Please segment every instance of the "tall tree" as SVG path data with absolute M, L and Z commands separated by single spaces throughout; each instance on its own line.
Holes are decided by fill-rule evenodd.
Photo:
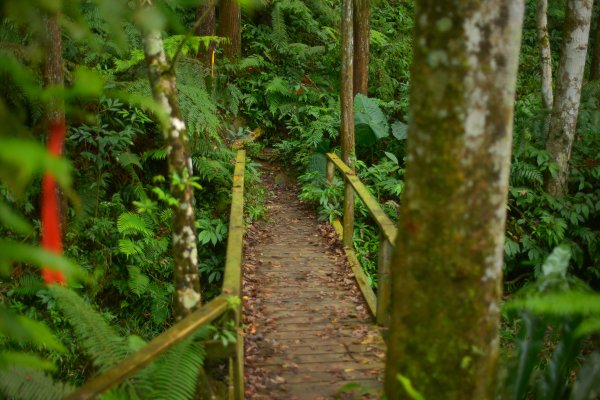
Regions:
M 547 173 L 545 181 L 546 192 L 556 196 L 564 196 L 568 190 L 568 182 L 569 162 L 575 134 L 587 49 L 592 10 L 593 0 L 567 0 L 561 56 L 557 77 L 556 91 L 545 149 L 550 153 L 550 161 L 558 166 L 554 174 Z
M 341 107 L 341 145 L 342 159 L 354 172 L 355 168 L 355 152 L 353 94 L 353 51 L 354 47 L 353 42 L 353 0 L 342 0 L 342 9 L 341 42 L 342 47 L 341 64 L 342 62 L 341 75 L 340 97 Z M 353 247 L 354 207 L 354 192 L 350 184 L 346 181 L 345 188 L 343 223 L 343 245 Z
M 195 225 L 194 198 L 192 183 L 192 161 L 190 155 L 188 133 L 180 111 L 176 85 L 175 72 L 167 60 L 160 31 L 155 30 L 143 31 L 143 43 L 145 56 L 153 97 L 167 115 L 167 121 L 162 126 L 168 157 L 168 167 L 171 178 L 171 192 L 178 201 L 178 205 L 175 209 L 173 220 L 173 237 L 172 242 L 174 263 L 175 303 L 175 317 L 179 319 L 183 318 L 199 305 L 201 300 L 197 253 L 197 241 Z
M 523 0 L 496 0 L 445 2 L 422 0 L 416 4 L 414 53 L 411 69 L 410 118 L 408 140 L 406 180 L 395 252 L 392 262 L 392 310 L 386 367 L 385 390 L 389 399 L 405 399 L 407 381 L 427 399 L 492 399 L 498 353 L 499 302 L 501 293 L 504 233 L 512 132 L 512 120 L 523 9 Z
M 368 95 L 368 68 L 370 53 L 370 0 L 354 0 L 353 11 L 354 48 L 353 94 L 361 93 L 366 96 Z
M 42 237 L 41 243 L 44 248 L 56 253 L 62 253 L 62 240 L 60 196 L 55 177 L 46 172 L 42 181 L 42 194 L 41 215 Z M 42 41 L 46 50 L 46 57 L 43 64 L 43 81 L 45 87 L 58 86 L 63 86 L 64 82 L 63 72 L 62 41 L 58 12 L 45 16 L 45 35 Z M 45 117 L 49 132 L 48 137 L 48 149 L 51 154 L 58 157 L 62 154 L 64 140 L 66 132 L 64 106 L 63 99 L 59 96 L 53 96 L 47 103 L 45 111 Z M 65 277 L 61 271 L 55 271 L 45 267 L 42 272 L 45 283 L 65 283 Z
M 241 57 L 241 11 L 240 6 L 237 0 L 221 0 L 219 7 L 219 20 L 217 32 L 219 36 L 228 38 L 231 42 L 228 44 L 224 44 L 224 55 L 231 60 Z
M 548 5 L 547 0 L 538 0 L 537 3 L 536 15 L 537 35 L 539 43 L 541 64 L 541 88 L 543 105 L 545 109 L 550 111 L 552 109 L 553 101 L 552 76 L 552 67 L 551 48 L 549 39 L 547 17 L 547 11 Z
M 199 20 L 205 15 L 206 15 L 194 33 L 198 36 L 215 36 L 216 32 L 216 18 L 214 2 L 208 1 L 197 7 L 197 20 Z M 205 67 L 211 67 L 212 56 L 215 49 L 215 43 L 211 40 L 208 44 L 208 46 L 201 45 L 197 55 L 197 57 Z

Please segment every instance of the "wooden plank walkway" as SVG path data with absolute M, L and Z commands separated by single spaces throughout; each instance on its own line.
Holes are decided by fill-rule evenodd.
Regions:
M 246 398 L 251 399 L 325 399 L 333 398 L 352 399 L 380 398 L 382 384 L 384 347 L 380 332 L 369 315 L 333 229 L 327 225 L 319 225 L 314 215 L 296 198 L 296 188 L 292 185 L 285 185 L 286 180 L 278 169 L 266 165 L 262 181 L 272 190 L 267 203 L 268 213 L 266 221 L 253 225 L 246 234 L 245 255 L 244 309 L 246 360 Z

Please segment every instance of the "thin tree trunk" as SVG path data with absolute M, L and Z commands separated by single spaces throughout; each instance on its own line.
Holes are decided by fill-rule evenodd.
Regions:
M 224 56 L 232 60 L 241 57 L 241 12 L 239 4 L 237 0 L 221 0 L 219 8 L 219 13 L 218 36 L 226 37 L 230 40 L 230 44 L 223 44 L 224 52 Z
M 545 109 L 549 111 L 552 109 L 553 101 L 552 76 L 552 65 L 551 50 L 548 31 L 547 20 L 547 0 L 538 0 L 537 3 L 536 17 L 537 33 L 540 49 L 541 69 L 541 85 L 542 99 Z
M 547 192 L 555 196 L 562 196 L 568 193 L 568 183 L 569 163 L 576 127 L 587 49 L 592 10 L 593 0 L 567 0 L 567 6 L 561 56 L 557 77 L 556 96 L 554 102 L 546 145 L 546 149 L 551 155 L 550 161 L 558 166 L 555 175 L 548 173 L 545 180 L 545 187 Z
M 194 34 L 198 36 L 215 36 L 216 30 L 215 7 L 211 2 L 207 2 L 197 8 L 197 19 L 200 19 L 207 11 L 207 16 L 202 24 L 198 28 Z M 201 44 L 198 52 L 197 57 L 205 67 L 210 68 L 211 66 L 212 55 L 215 48 L 215 44 L 212 40 L 207 47 Z
M 62 229 L 66 224 L 66 200 L 63 205 L 64 211 L 61 213 L 61 198 L 65 199 L 61 194 L 54 177 L 50 173 L 45 173 L 42 182 L 42 191 L 41 218 L 42 234 L 41 243 L 43 248 L 58 254 L 62 253 Z M 44 87 L 57 86 L 63 86 L 64 82 L 63 73 L 62 38 L 58 18 L 58 13 L 45 16 L 45 36 L 42 40 L 47 53 L 42 69 Z M 47 143 L 48 151 L 57 157 L 62 154 L 66 131 L 64 107 L 64 102 L 62 96 L 53 96 L 46 105 L 45 116 L 49 131 Z M 43 267 L 42 272 L 44 280 L 47 284 L 54 283 L 65 283 L 65 277 L 62 272 Z M 65 217 L 61 220 L 61 214 Z
M 354 13 L 353 17 L 354 33 L 354 54 L 353 91 L 354 95 L 360 93 L 366 96 L 368 95 L 368 74 L 370 35 L 370 0 L 354 0 Z
M 463 400 L 470 399 L 484 400 L 493 398 L 498 354 L 499 303 L 501 292 L 504 234 L 512 133 L 512 122 L 521 28 L 524 9 L 523 0 L 486 0 L 478 2 L 441 2 L 437 0 L 417 1 L 413 62 L 411 71 L 410 114 L 407 157 L 407 172 L 395 252 L 392 262 L 392 308 L 386 367 L 385 390 L 389 400 L 408 398 L 400 379 L 406 379 L 427 399 Z
M 197 254 L 197 244 L 194 209 L 194 194 L 190 181 L 192 177 L 192 162 L 190 157 L 188 133 L 180 111 L 174 71 L 167 62 L 162 40 L 160 33 L 156 31 L 144 32 L 143 38 L 144 50 L 149 73 L 149 78 L 155 100 L 167 114 L 168 122 L 163 124 L 163 133 L 168 154 L 168 165 L 171 178 L 175 176 L 179 177 L 181 183 L 171 183 L 171 192 L 178 201 L 178 205 L 175 209 L 173 223 L 173 238 L 172 242 L 174 262 L 175 300 L 175 318 L 181 319 L 199 306 L 201 301 Z
M 342 31 L 341 37 L 342 43 L 341 91 L 340 95 L 341 103 L 341 143 L 342 159 L 354 172 L 355 168 L 355 153 L 353 95 L 353 51 L 354 47 L 353 38 L 353 0 L 343 0 L 342 5 L 342 23 L 341 27 Z M 351 186 L 346 181 L 345 188 L 343 226 L 343 245 L 353 247 L 354 207 L 354 192 Z
M 600 80 L 600 4 L 598 4 L 597 9 L 596 24 L 596 28 L 594 38 L 594 47 L 593 47 L 591 64 L 590 73 L 590 81 Z

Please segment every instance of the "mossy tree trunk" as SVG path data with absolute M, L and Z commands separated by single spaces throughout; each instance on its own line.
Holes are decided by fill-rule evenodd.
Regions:
M 553 101 L 552 76 L 552 66 L 551 49 L 548 32 L 547 11 L 548 5 L 547 0 L 537 0 L 536 19 L 537 33 L 540 49 L 541 75 L 541 89 L 544 108 L 549 111 L 552 109 Z
M 353 91 L 354 95 L 360 93 L 366 96 L 368 95 L 368 68 L 370 53 L 370 0 L 354 0 L 353 15 L 354 40 Z
M 342 49 L 341 62 L 342 62 L 341 75 L 340 95 L 341 107 L 341 144 L 342 160 L 355 172 L 355 153 L 353 95 L 353 51 L 354 47 L 353 28 L 353 0 L 342 0 L 342 6 L 341 45 Z M 354 207 L 354 192 L 350 184 L 346 181 L 345 186 L 343 225 L 343 245 L 353 247 Z
M 214 4 L 211 2 L 207 2 L 197 7 L 196 19 L 200 19 L 206 12 L 206 16 L 203 21 L 194 33 L 198 36 L 216 36 L 216 17 Z M 215 48 L 215 44 L 212 40 L 207 47 L 201 44 L 197 56 L 204 66 L 209 68 L 211 67 L 212 55 Z
M 178 177 L 179 182 L 171 182 L 171 193 L 178 201 L 178 205 L 174 210 L 172 243 L 174 262 L 175 304 L 174 308 L 176 320 L 183 318 L 200 305 L 201 300 L 198 267 L 193 188 L 191 184 L 192 174 L 192 161 L 190 155 L 188 133 L 180 111 L 177 93 L 175 74 L 174 70 L 167 61 L 160 32 L 156 31 L 151 31 L 143 33 L 143 41 L 145 57 L 148 68 L 150 82 L 154 99 L 162 108 L 167 116 L 167 122 L 162 126 L 168 157 L 168 166 L 171 179 Z
M 237 0 L 220 0 L 219 11 L 218 36 L 226 37 L 230 40 L 230 44 L 223 44 L 224 52 L 224 56 L 232 60 L 241 57 L 241 10 Z
M 545 178 L 545 188 L 547 192 L 555 196 L 562 196 L 568 193 L 568 182 L 569 164 L 576 127 L 588 42 L 593 0 L 567 0 L 561 56 L 557 77 L 556 90 L 545 149 L 550 153 L 550 161 L 558 166 L 555 174 L 548 173 Z
M 504 234 L 512 133 L 512 120 L 521 30 L 524 8 L 522 0 L 493 0 L 453 2 L 417 1 L 415 20 L 414 56 L 411 69 L 410 116 L 407 156 L 407 172 L 395 252 L 392 262 L 392 312 L 386 366 L 385 391 L 390 400 L 408 398 L 398 377 L 407 378 L 426 399 L 462 400 L 469 399 L 485 400 L 493 398 L 498 352 L 499 305 L 501 290 Z

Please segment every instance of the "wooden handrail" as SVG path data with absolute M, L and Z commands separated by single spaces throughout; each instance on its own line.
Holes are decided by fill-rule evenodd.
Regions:
M 192 334 L 201 327 L 208 324 L 225 313 L 229 308 L 229 303 L 226 295 L 220 295 L 169 328 L 135 353 L 121 361 L 115 366 L 103 374 L 96 377 L 86 383 L 68 396 L 65 400 L 82 400 L 93 399 L 122 382 L 144 367 L 148 365 L 162 354 Z
M 327 153 L 327 156 L 331 161 L 342 173 L 347 182 L 351 185 L 359 197 L 363 202 L 365 206 L 384 234 L 392 247 L 395 247 L 395 241 L 397 230 L 395 225 L 385 213 L 377 201 L 367 188 L 344 162 L 334 153 Z
M 366 281 L 366 277 L 352 248 L 344 249 L 362 294 L 371 312 L 376 318 L 379 324 L 386 325 L 388 320 L 388 311 L 391 299 L 390 264 L 391 255 L 395 248 L 395 241 L 397 233 L 397 228 L 381 207 L 378 202 L 351 169 L 334 153 L 327 153 L 328 160 L 327 171 L 327 180 L 332 181 L 336 167 L 340 170 L 346 182 L 346 187 L 351 186 L 354 191 L 363 202 L 369 213 L 376 222 L 380 229 L 380 246 L 378 258 L 378 295 L 376 296 Z M 343 236 L 344 226 L 337 219 L 333 225 L 341 239 Z
M 103 374 L 92 379 L 66 397 L 66 400 L 83 400 L 94 399 L 104 392 L 118 385 L 138 371 L 151 363 L 168 350 L 192 334 L 198 329 L 210 323 L 224 314 L 233 307 L 233 318 L 235 322 L 237 340 L 235 344 L 235 350 L 230 356 L 230 398 L 240 400 L 244 398 L 243 363 L 243 340 L 241 322 L 241 300 L 243 227 L 243 201 L 245 158 L 245 150 L 239 150 L 237 154 L 233 177 L 232 199 L 223 286 L 221 295 L 215 298 L 166 330 L 136 352 L 123 360 Z
M 241 301 L 242 287 L 242 270 L 244 219 L 243 211 L 244 199 L 245 150 L 239 150 L 237 154 L 233 177 L 233 184 L 231 208 L 224 277 L 222 293 L 236 296 L 239 300 L 235 307 L 236 340 L 234 357 L 230 357 L 230 388 L 229 393 L 231 399 L 244 399 L 244 372 L 242 316 L 242 305 Z
M 241 292 L 241 273 L 242 253 L 244 224 L 243 215 L 244 172 L 245 168 L 245 150 L 239 150 L 237 154 L 235 167 L 233 177 L 233 182 L 231 208 L 227 247 L 224 278 L 223 285 L 223 293 L 233 295 L 239 295 Z

